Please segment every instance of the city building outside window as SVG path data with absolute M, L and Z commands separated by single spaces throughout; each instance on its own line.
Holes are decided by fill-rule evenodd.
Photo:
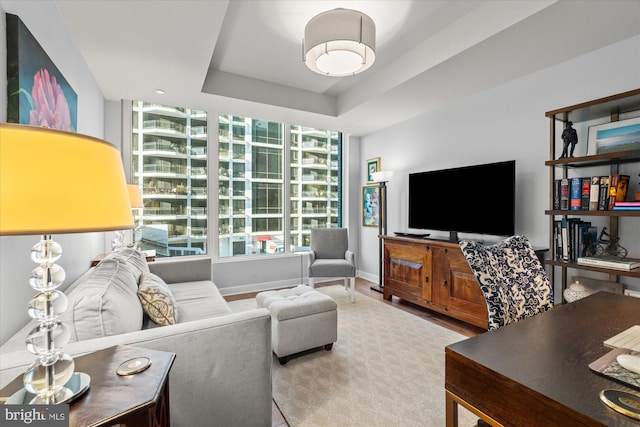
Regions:
M 132 154 L 133 182 L 140 185 L 145 208 L 133 211 L 136 223 L 135 239 L 143 250 L 155 250 L 157 257 L 192 255 L 209 253 L 207 225 L 215 223 L 213 215 L 218 214 L 218 233 L 213 236 L 220 258 L 239 256 L 261 255 L 309 250 L 310 229 L 320 227 L 341 227 L 341 136 L 339 132 L 229 115 L 218 115 L 218 175 L 207 166 L 207 147 L 215 147 L 215 138 L 207 133 L 207 113 L 199 110 L 134 101 L 132 111 Z M 212 193 L 218 197 L 217 212 L 208 212 L 208 179 Z
M 156 250 L 156 257 L 163 257 L 202 254 L 207 253 L 207 182 L 208 178 L 207 155 L 207 113 L 198 110 L 134 101 L 132 111 L 132 157 L 133 183 L 139 185 L 143 198 L 144 208 L 135 210 L 134 215 L 136 226 L 134 233 L 135 239 L 143 250 Z

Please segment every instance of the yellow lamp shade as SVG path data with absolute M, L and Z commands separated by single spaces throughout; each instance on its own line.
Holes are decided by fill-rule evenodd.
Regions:
M 80 134 L 45 128 L 14 124 L 0 123 L 0 235 L 19 235 L 65 233 L 116 230 L 132 228 L 133 224 L 130 199 L 123 167 L 119 152 L 114 146 L 104 141 Z
M 142 198 L 138 185 L 134 184 L 128 184 L 127 186 L 128 190 L 130 203 L 132 208 L 142 208 L 144 207 Z

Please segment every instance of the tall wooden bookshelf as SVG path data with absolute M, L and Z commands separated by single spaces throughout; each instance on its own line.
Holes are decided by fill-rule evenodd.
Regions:
M 586 210 L 554 210 L 554 180 L 579 176 L 581 169 L 595 167 L 604 176 L 619 173 L 621 164 L 630 163 L 640 164 L 640 150 L 614 152 L 573 157 L 558 158 L 563 142 L 559 136 L 558 130 L 563 129 L 566 122 L 571 121 L 576 127 L 587 127 L 587 122 L 600 121 L 618 122 L 621 115 L 640 110 L 640 88 L 630 91 L 551 111 L 544 113 L 550 120 L 550 145 L 549 160 L 544 163 L 549 169 L 549 209 L 545 211 L 549 218 L 549 237 L 550 259 L 546 262 L 550 267 L 550 280 L 555 285 L 556 272 L 561 274 L 562 290 L 567 287 L 567 269 L 595 271 L 608 274 L 610 281 L 618 281 L 620 275 L 640 278 L 640 268 L 629 271 L 590 266 L 562 261 L 558 258 L 554 240 L 554 220 L 570 217 L 605 217 L 607 232 L 614 237 L 620 236 L 624 243 L 624 230 L 619 229 L 619 217 L 634 217 L 640 219 L 640 211 Z

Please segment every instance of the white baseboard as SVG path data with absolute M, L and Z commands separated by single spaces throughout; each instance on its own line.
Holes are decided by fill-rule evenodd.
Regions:
M 219 288 L 220 293 L 224 296 L 242 294 L 284 288 L 290 288 L 302 284 L 308 285 L 308 277 L 303 277 L 303 281 L 301 284 L 299 279 L 300 278 L 279 281 L 258 283 L 244 285 Z M 318 279 L 315 280 L 316 284 L 331 281 L 338 280 L 341 278 L 324 278 L 320 280 Z M 372 280 L 357 273 L 357 277 L 361 277 L 367 280 L 373 281 L 377 283 L 377 276 L 367 275 L 373 277 Z

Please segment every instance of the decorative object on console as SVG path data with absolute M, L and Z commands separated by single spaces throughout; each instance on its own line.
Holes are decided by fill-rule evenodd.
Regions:
M 130 202 L 132 209 L 136 209 L 144 207 L 140 190 L 137 184 L 127 184 L 127 188 Z M 126 240 L 125 234 L 124 230 L 117 230 L 111 244 L 113 252 L 114 251 L 122 250 L 121 249 L 126 246 L 125 240 Z
M 125 229 L 134 226 L 122 162 L 118 150 L 104 141 L 87 136 L 51 129 L 4 123 L 0 125 L 0 192 L 2 199 L 0 206 L 0 236 L 43 234 L 42 238 L 31 250 L 31 258 L 40 265 L 32 270 L 29 283 L 38 293 L 29 301 L 28 314 L 40 323 L 26 336 L 27 349 L 39 357 L 24 373 L 24 388 L 35 395 L 32 403 L 44 404 L 61 403 L 73 398 L 73 392 L 64 386 L 74 375 L 74 360 L 61 350 L 71 338 L 69 328 L 58 319 L 68 306 L 66 295 L 58 289 L 65 279 L 65 271 L 55 263 L 63 254 L 60 245 L 51 239 L 51 233 L 68 233 L 91 232 Z
M 372 179 L 379 184 L 380 203 L 382 219 L 378 221 L 379 225 L 379 235 L 382 236 L 387 234 L 387 190 L 386 183 L 392 179 L 394 172 L 392 171 L 379 171 L 372 174 Z M 372 286 L 371 289 L 379 292 L 383 292 L 384 285 L 383 276 L 383 240 L 379 237 L 379 287 Z
M 375 43 L 376 29 L 374 21 L 367 15 L 356 10 L 338 8 L 318 14 L 305 25 L 303 44 L 303 61 L 308 68 L 316 73 L 328 76 L 349 76 L 361 73 L 371 67 L 375 59 Z

